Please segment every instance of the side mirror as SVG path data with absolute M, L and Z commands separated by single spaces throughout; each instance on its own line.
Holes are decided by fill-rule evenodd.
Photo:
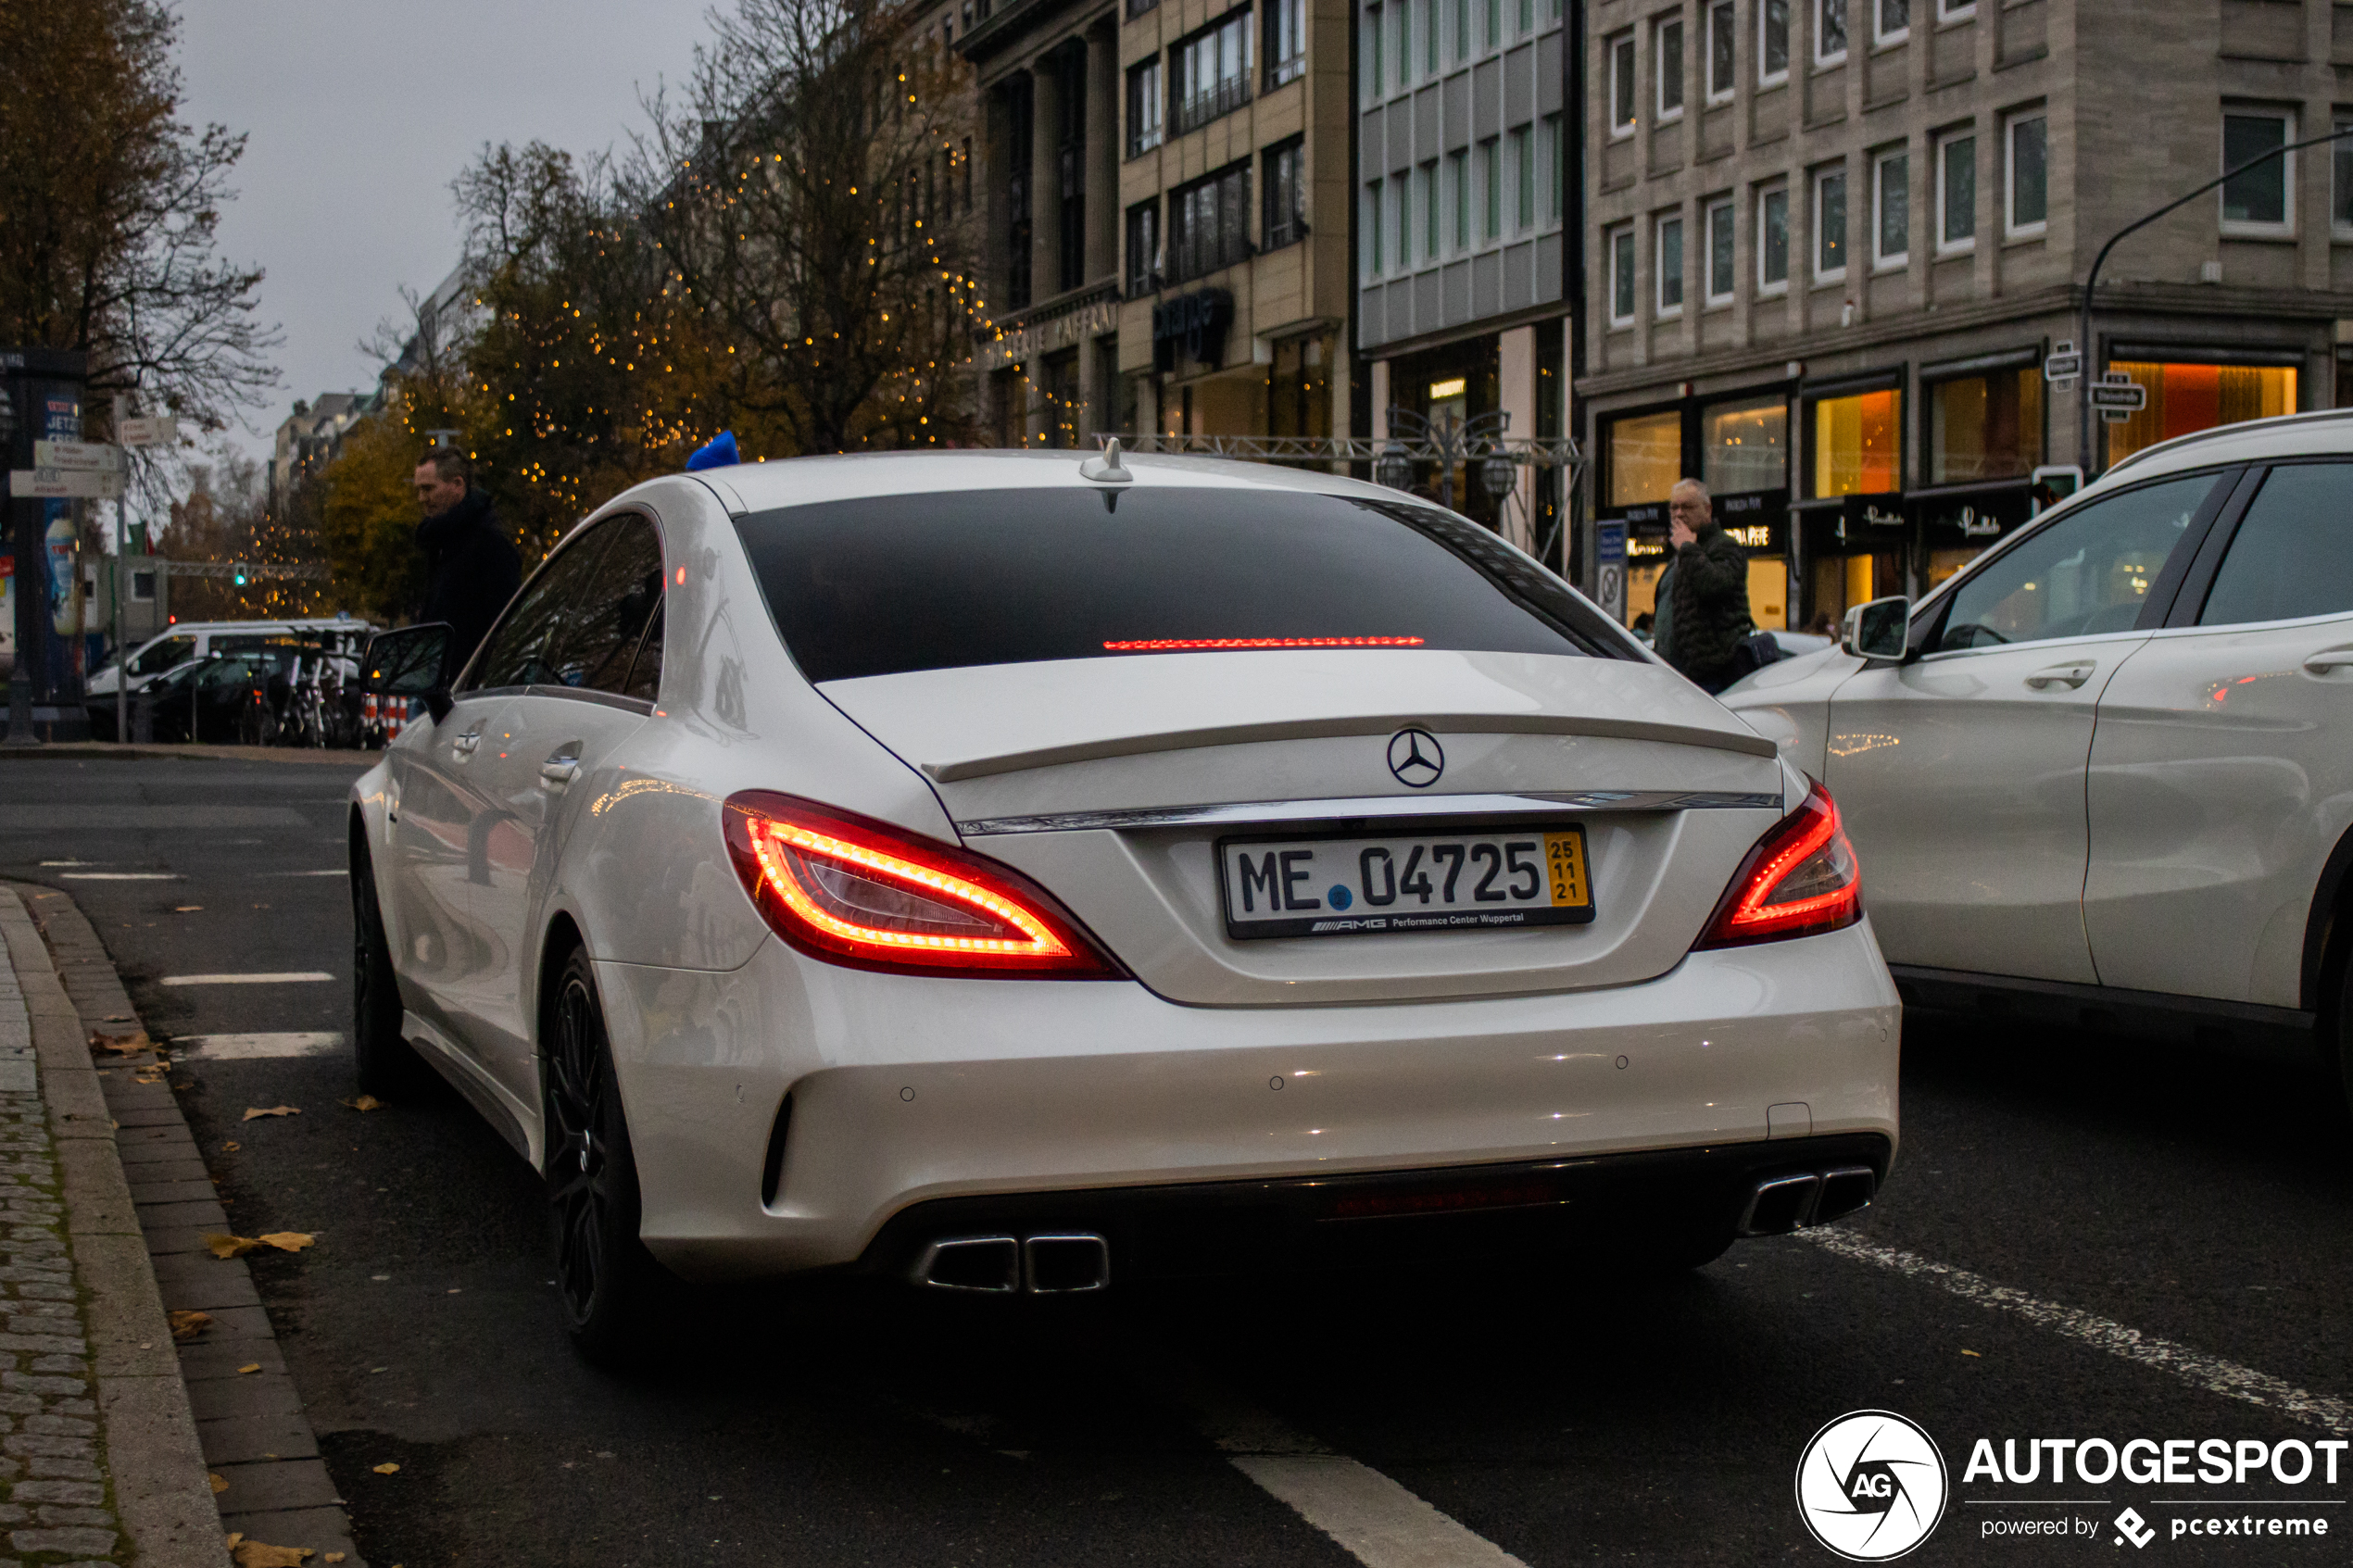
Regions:
M 1845 613 L 1841 640 L 1843 649 L 1851 656 L 1873 660 L 1900 662 L 1906 656 L 1911 606 L 1907 597 L 1889 596 L 1853 607 Z
M 376 634 L 370 639 L 361 661 L 360 690 L 368 696 L 422 698 L 436 723 L 446 717 L 451 706 L 447 664 L 452 644 L 452 627 L 436 621 Z

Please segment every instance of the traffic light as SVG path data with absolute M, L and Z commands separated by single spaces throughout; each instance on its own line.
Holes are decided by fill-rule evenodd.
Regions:
M 236 563 L 233 580 L 235 585 L 242 586 L 245 585 L 247 582 L 246 571 L 244 563 Z

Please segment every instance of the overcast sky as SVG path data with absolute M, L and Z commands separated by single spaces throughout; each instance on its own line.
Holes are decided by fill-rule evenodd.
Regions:
M 250 135 L 220 232 L 227 257 L 268 270 L 259 295 L 263 319 L 283 325 L 282 385 L 271 404 L 246 416 L 261 433 L 239 439 L 258 454 L 295 399 L 371 385 L 377 367 L 354 346 L 383 319 L 401 311 L 400 285 L 427 292 L 455 266 L 458 238 L 447 185 L 484 143 L 543 141 L 577 152 L 625 146 L 629 130 L 642 124 L 638 90 L 686 78 L 695 44 L 707 37 L 705 0 L 182 0 L 183 118 L 195 124 L 215 120 Z

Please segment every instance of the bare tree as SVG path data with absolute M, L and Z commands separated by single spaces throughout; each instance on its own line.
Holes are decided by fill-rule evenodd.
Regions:
M 976 301 L 956 209 L 970 207 L 967 171 L 973 104 L 968 68 L 909 35 L 903 7 L 878 0 L 736 0 L 735 12 L 713 14 L 714 43 L 698 52 L 688 103 L 648 102 L 652 129 L 639 140 L 622 185 L 647 232 L 690 298 L 763 373 L 739 390 L 748 406 L 774 416 L 799 452 L 923 445 L 969 434 L 969 373 Z

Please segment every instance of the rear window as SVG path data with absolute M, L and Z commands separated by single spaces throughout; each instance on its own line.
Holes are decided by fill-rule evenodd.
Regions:
M 1633 658 L 1620 633 L 1562 583 L 1465 519 L 1415 506 L 1291 492 L 1154 488 L 1115 493 L 1063 489 L 923 494 L 783 508 L 738 519 L 738 529 L 772 614 L 796 662 L 812 683 L 952 667 L 1097 658 L 1151 658 L 1165 652 L 1313 647 L 1413 647 Z

